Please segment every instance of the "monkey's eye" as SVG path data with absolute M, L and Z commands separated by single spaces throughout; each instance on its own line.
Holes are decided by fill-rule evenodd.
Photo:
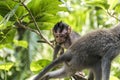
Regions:
M 58 36 L 55 37 L 58 38 Z

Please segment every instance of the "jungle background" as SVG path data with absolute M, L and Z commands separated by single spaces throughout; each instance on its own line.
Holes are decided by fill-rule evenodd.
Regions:
M 53 46 L 49 41 L 54 39 L 52 33 L 52 28 L 57 22 L 62 21 L 66 23 L 71 26 L 72 29 L 77 32 L 81 35 L 83 35 L 88 32 L 96 29 L 103 28 L 109 28 L 115 25 L 120 22 L 120 0 L 0 0 L 0 80 L 32 80 L 34 76 L 40 72 L 45 66 L 51 62 L 53 53 Z M 111 73 L 110 76 L 110 80 L 120 80 L 120 56 L 118 56 L 112 63 Z M 39 43 L 36 41 L 41 40 L 42 40 L 46 42 L 47 43 Z M 84 71 L 84 72 L 87 78 L 88 71 Z M 70 80 L 70 78 L 64 78 L 66 79 L 61 79 L 64 80 Z

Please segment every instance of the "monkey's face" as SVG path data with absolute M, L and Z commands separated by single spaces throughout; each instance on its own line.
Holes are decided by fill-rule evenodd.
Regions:
M 57 43 L 64 43 L 66 40 L 67 34 L 58 33 L 54 33 L 54 36 Z
M 66 24 L 62 22 L 60 22 L 56 24 L 53 28 L 53 34 L 55 39 L 57 43 L 64 43 L 67 39 L 68 38 L 71 31 L 71 28 Z

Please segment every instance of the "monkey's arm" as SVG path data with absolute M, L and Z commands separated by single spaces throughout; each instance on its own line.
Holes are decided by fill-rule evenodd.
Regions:
M 60 55 L 62 55 L 64 52 L 64 48 L 61 47 L 60 51 Z
M 58 55 L 60 48 L 61 50 L 61 46 L 56 44 L 55 48 L 54 49 L 53 59 L 54 61 L 57 57 L 57 53 Z
M 94 80 L 94 75 L 92 71 L 89 72 L 88 80 Z

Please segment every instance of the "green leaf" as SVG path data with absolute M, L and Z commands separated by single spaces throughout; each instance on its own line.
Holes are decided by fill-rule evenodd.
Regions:
M 42 60 L 34 61 L 32 62 L 30 66 L 31 71 L 35 72 L 33 73 L 38 73 L 40 71 L 46 66 L 50 63 L 50 61 L 46 59 L 40 59 Z
M 10 20 L 15 20 L 17 18 L 21 17 L 26 14 L 26 11 L 25 8 L 22 6 L 20 4 L 14 1 L 11 0 L 0 1 L 0 15 L 3 16 L 3 17 L 7 15 L 9 17 L 10 16 Z M 12 15 L 12 16 L 9 15 Z M 14 15 L 14 16 L 13 15 Z M 13 17 L 12 17 L 13 16 Z
M 14 37 L 16 32 L 16 29 L 6 29 L 2 31 L 0 31 L 4 34 L 0 34 L 0 44 L 4 44 L 13 42 Z
M 36 16 L 36 21 L 39 22 L 49 22 L 53 23 L 59 20 L 59 17 L 51 14 L 46 14 L 48 13 L 44 14 L 43 14 L 37 17 Z
M 59 21 L 60 17 L 58 17 L 57 12 L 61 10 L 65 10 L 66 8 L 59 7 L 59 4 L 61 4 L 61 2 L 57 0 L 31 0 L 31 2 L 27 5 L 30 9 L 32 13 L 35 18 L 37 23 L 38 23 L 40 29 L 44 30 L 48 29 L 52 29 L 50 28 L 54 26 L 52 25 Z M 33 23 L 32 23 L 28 25 L 30 26 L 30 27 L 35 29 L 37 28 L 35 28 Z M 31 20 L 31 19 L 29 16 L 30 20 Z
M 28 47 L 28 45 L 27 41 L 22 41 L 24 40 L 18 41 L 19 40 L 14 40 L 14 44 L 17 46 L 20 46 L 26 48 Z
M 13 49 L 14 48 L 13 45 L 9 44 L 11 43 L 7 43 L 5 44 L 0 44 L 0 49 L 5 48 Z
M 24 7 L 19 5 L 18 9 L 16 10 L 15 15 L 19 18 L 20 18 L 26 14 L 27 14 L 27 12 Z
M 5 30 L 6 28 L 10 28 L 13 24 L 13 22 L 7 21 L 8 22 L 3 21 L 3 23 L 1 20 L 0 25 L 0 30 Z M 0 32 L 0 34 L 1 34 L 1 33 Z
M 0 68 L 1 70 L 5 70 L 9 71 L 12 67 L 14 64 L 15 63 L 9 62 L 5 62 L 7 63 L 0 64 Z
M 54 23 L 44 22 L 37 22 L 37 24 L 38 24 L 40 29 L 43 30 L 50 30 L 54 25 Z M 36 29 L 34 25 L 34 23 L 32 23 L 28 25 L 33 29 Z
M 37 17 L 36 20 L 37 24 L 38 24 L 40 29 L 42 30 L 46 30 L 51 29 L 54 25 L 56 23 L 59 21 L 59 17 L 56 16 L 56 18 L 54 15 L 46 14 L 45 14 L 41 17 Z M 30 23 L 29 26 L 34 29 L 36 29 L 34 25 L 34 23 Z
M 8 4 L 4 1 L 0 1 L 0 14 L 1 16 L 5 16 L 10 10 L 7 6 L 6 4 Z
M 17 3 L 11 0 L 3 0 L 5 1 L 0 1 L 0 15 L 4 16 L 13 9 L 13 8 L 16 4 Z
M 39 18 L 40 21 L 42 21 L 42 17 L 45 17 L 46 16 L 46 20 L 47 20 L 47 18 L 51 18 L 52 19 L 51 17 L 53 16 L 56 17 L 56 15 L 58 11 L 62 10 L 62 11 L 65 10 L 66 8 L 59 7 L 59 4 L 61 4 L 61 2 L 58 1 L 58 0 L 33 0 L 27 5 L 30 9 L 34 17 L 38 19 Z M 50 16 L 51 14 L 52 16 Z M 54 19 L 53 20 L 54 21 Z M 48 16 L 49 15 L 49 16 Z M 41 19 L 41 20 L 40 19 Z
M 6 29 L 6 26 L 4 24 L 0 24 L 0 30 Z
M 32 0 L 28 5 L 28 6 L 32 12 L 34 16 L 36 16 L 43 13 L 56 14 L 56 11 L 57 13 L 60 9 L 60 7 L 58 5 L 62 3 L 57 0 Z

